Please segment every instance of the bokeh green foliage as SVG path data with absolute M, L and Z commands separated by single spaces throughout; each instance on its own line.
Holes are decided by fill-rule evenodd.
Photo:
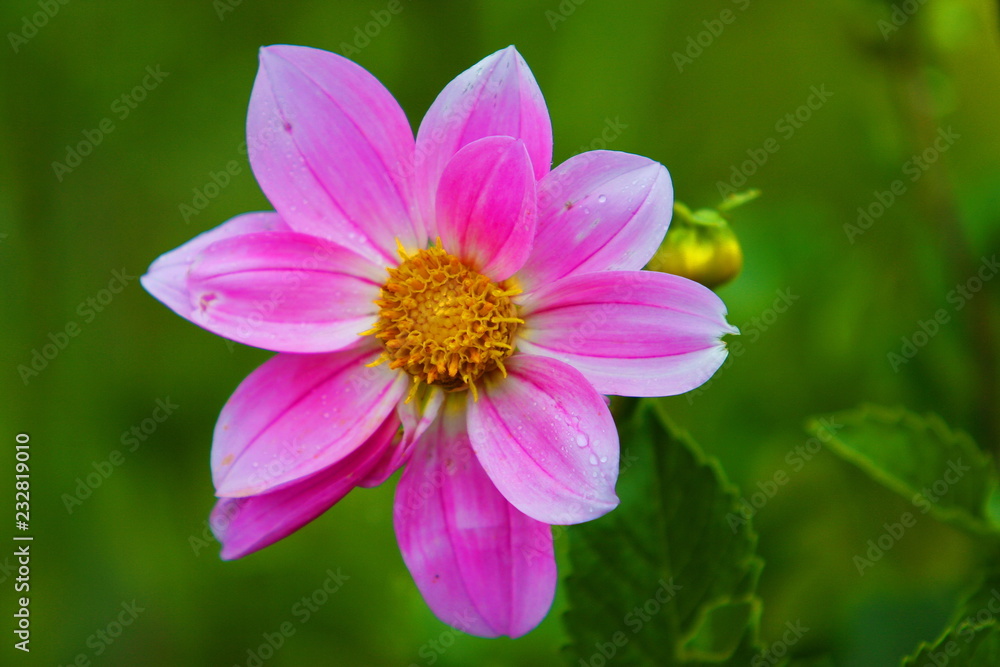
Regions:
M 937 521 L 921 521 L 874 567 L 860 577 L 851 559 L 912 505 L 823 449 L 809 454 L 803 420 L 868 401 L 936 413 L 992 451 L 998 444 L 997 283 L 989 283 L 960 309 L 947 298 L 999 247 L 1000 75 L 995 3 L 984 0 L 933 0 L 885 36 L 878 23 L 892 17 L 893 3 L 864 0 L 681 3 L 536 0 L 513 3 L 403 0 L 404 10 L 353 56 L 394 92 L 415 125 L 443 84 L 485 55 L 512 42 L 525 55 L 546 97 L 554 125 L 556 163 L 611 136 L 608 148 L 645 154 L 669 166 L 678 197 L 694 208 L 717 204 L 722 183 L 771 137 L 780 145 L 746 182 L 765 194 L 733 222 L 746 257 L 742 276 L 719 291 L 743 336 L 731 340 L 731 360 L 703 390 L 659 402 L 675 422 L 692 433 L 747 498 L 780 470 L 790 479 L 753 517 L 766 566 L 760 580 L 762 641 L 772 641 L 796 618 L 811 628 L 798 648 L 833 655 L 839 665 L 886 665 L 940 634 L 983 557 L 976 539 Z M 515 642 L 459 636 L 431 616 L 402 565 L 391 529 L 392 485 L 356 493 L 300 534 L 243 561 L 223 564 L 212 546 L 200 548 L 213 495 L 207 459 L 215 417 L 231 390 L 269 353 L 228 344 L 171 314 L 132 282 L 90 321 L 79 307 L 106 287 L 114 269 L 138 276 L 158 254 L 242 211 L 268 209 L 240 151 L 247 104 L 261 44 L 292 43 L 343 51 L 386 2 L 283 3 L 245 0 L 220 19 L 211 0 L 129 2 L 71 0 L 16 53 L 5 43 L 0 70 L 0 264 L 3 365 L 0 434 L 30 431 L 33 444 L 33 661 L 66 664 L 81 652 L 106 665 L 246 665 L 246 653 L 287 620 L 297 629 L 267 665 L 549 665 L 567 639 L 561 626 L 565 589 L 540 629 Z M 16 370 L 71 321 L 81 333 L 26 386 Z M 61 182 L 51 166 L 106 117 L 116 128 Z M 134 598 L 146 611 L 99 657 L 87 641 Z M 71 514 L 62 499 L 117 448 L 125 461 Z M 351 577 L 305 624 L 291 609 L 322 584 L 329 567 Z M 233 160 L 242 168 L 202 212 L 185 221 L 180 208 Z M 167 396 L 180 407 L 133 452 L 120 440 Z M 121 119 L 110 106 L 157 64 L 170 76 Z M 893 368 L 887 358 L 942 308 L 949 319 L 916 355 Z M 674 58 L 727 8 L 737 17 L 680 73 Z M 960 137 L 914 182 L 903 168 L 949 127 Z M 898 179 L 907 188 L 861 235 L 844 230 Z M 777 125 L 823 84 L 833 95 L 790 135 Z M 20 0 L 0 5 L 0 28 L 17 32 L 39 4 Z M 568 539 L 556 544 L 564 572 Z

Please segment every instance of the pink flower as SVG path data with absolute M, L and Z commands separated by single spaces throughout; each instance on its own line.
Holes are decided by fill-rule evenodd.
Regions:
M 491 55 L 450 83 L 432 104 L 414 138 L 404 113 L 387 90 L 364 69 L 338 55 L 302 46 L 263 48 L 247 117 L 251 169 L 277 212 L 243 214 L 158 258 L 141 281 L 148 291 L 181 316 L 231 340 L 279 352 L 242 382 L 223 409 L 215 430 L 211 460 L 217 497 L 212 519 L 226 559 L 238 558 L 278 541 L 322 514 L 354 487 L 378 485 L 404 464 L 395 499 L 394 523 L 405 563 L 430 607 L 443 621 L 474 635 L 519 637 L 537 625 L 551 607 L 556 581 L 550 524 L 575 524 L 599 517 L 617 506 L 618 434 L 602 394 L 657 396 L 681 393 L 706 382 L 727 356 L 721 337 L 736 330 L 725 322 L 725 306 L 710 290 L 684 278 L 641 270 L 662 241 L 672 213 L 672 185 L 665 167 L 641 156 L 609 151 L 583 152 L 550 171 L 552 140 L 548 111 L 531 72 L 513 46 Z

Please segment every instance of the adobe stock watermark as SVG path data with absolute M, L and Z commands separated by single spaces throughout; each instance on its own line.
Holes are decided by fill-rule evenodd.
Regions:
M 858 554 L 853 557 L 853 562 L 860 576 L 864 576 L 866 570 L 882 559 L 886 553 L 902 540 L 907 530 L 917 524 L 918 517 L 908 511 L 902 513 L 896 522 L 883 524 L 884 531 L 876 538 L 867 540 L 867 550 L 863 554 Z M 924 487 L 911 498 L 911 503 L 925 515 L 948 493 L 951 488 L 962 480 L 967 472 L 971 471 L 971 467 L 962 463 L 962 458 L 947 461 L 946 467 L 939 479 Z
M 63 351 L 68 347 L 72 339 L 80 335 L 82 329 L 77 320 L 70 320 L 57 331 L 48 333 L 46 341 L 39 347 L 32 348 L 29 361 L 19 364 L 16 369 L 24 385 L 27 386 L 31 380 L 39 375 Z M 83 319 L 83 324 L 90 324 L 111 303 L 115 296 L 121 293 L 128 284 L 135 280 L 136 276 L 126 274 L 126 268 L 114 270 L 107 286 L 78 304 L 75 312 Z
M 104 626 L 98 629 L 86 639 L 85 645 L 92 651 L 79 653 L 65 666 L 61 662 L 59 667 L 92 667 L 92 658 L 101 657 L 123 634 L 126 628 L 132 625 L 141 613 L 145 612 L 145 608 L 139 606 L 137 600 L 134 599 L 130 602 L 126 601 L 121 603 L 121 610 Z
M 455 105 L 451 107 L 441 122 L 434 125 L 433 130 L 421 139 L 411 157 L 403 161 L 397 161 L 392 168 L 393 175 L 405 179 L 412 177 L 418 169 L 422 167 L 432 151 L 438 147 L 451 136 L 450 132 L 462 127 L 477 103 L 477 96 L 469 95 L 462 95 Z M 503 88 L 502 83 L 490 78 L 483 86 L 481 97 L 485 99 L 490 99 L 499 94 Z
M 778 320 L 780 315 L 786 313 L 791 306 L 800 299 L 800 295 L 792 293 L 791 288 L 776 290 L 776 296 L 772 304 L 758 315 L 743 323 L 739 328 L 741 333 L 739 338 L 727 343 L 729 353 L 722 365 L 710 379 L 695 389 L 685 394 L 689 405 L 693 404 L 695 398 L 707 391 L 725 369 L 731 367 L 735 360 L 743 355 L 746 351 L 747 344 L 755 344 Z
M 409 667 L 418 667 L 434 665 L 447 651 L 455 645 L 456 640 L 464 632 L 473 627 L 478 617 L 473 609 L 467 608 L 459 612 L 454 622 L 449 624 L 454 626 L 441 631 L 438 635 L 425 642 L 418 648 L 417 655 L 422 659 L 422 663 L 410 663 Z
M 242 162 L 232 158 L 218 171 L 211 170 L 208 174 L 208 180 L 203 184 L 192 189 L 193 196 L 189 202 L 181 202 L 178 206 L 179 212 L 185 224 L 189 224 L 192 218 L 197 216 L 207 208 L 238 175 L 242 174 L 244 170 Z M 246 154 L 246 142 L 241 147 L 244 157 Z
M 889 20 L 883 19 L 879 19 L 876 24 L 880 31 L 885 41 L 888 41 L 889 37 L 905 25 L 919 10 L 928 0 L 902 0 L 904 1 L 893 4 Z
M 115 122 L 110 115 L 99 121 L 95 128 L 82 130 L 83 139 L 73 144 L 68 144 L 65 148 L 66 154 L 63 162 L 53 161 L 51 166 L 58 182 L 62 182 L 66 176 L 82 164 L 84 158 L 90 155 L 116 128 Z M 147 99 L 148 94 L 157 88 L 170 73 L 162 71 L 160 65 L 146 67 L 145 74 L 140 83 L 113 100 L 110 104 L 111 114 L 120 121 L 126 120 L 142 101 Z
M 583 5 L 586 0 L 561 0 L 555 10 L 550 9 L 545 11 L 544 15 L 552 31 L 555 31 L 560 23 L 564 22 L 576 11 L 579 6 Z
M 539 559 L 547 559 L 552 557 L 551 545 L 560 540 L 569 533 L 569 526 L 557 524 L 551 526 L 551 540 L 546 536 L 535 535 L 533 539 L 522 544 L 521 552 L 529 565 L 534 563 Z M 631 453 L 627 447 L 620 452 L 619 467 L 619 479 L 641 459 Z
M 802 620 L 798 619 L 793 623 L 790 621 L 786 622 L 784 632 L 780 638 L 769 645 L 765 648 L 751 660 L 751 667 L 773 667 L 784 662 L 784 658 L 788 653 L 790 648 L 799 642 L 810 629 L 802 624 Z
M 572 157 L 576 165 L 581 168 L 596 158 L 594 151 L 606 149 L 618 139 L 629 125 L 621 121 L 617 115 L 614 119 L 606 116 L 602 130 L 587 143 L 580 146 Z M 538 208 L 542 209 L 555 204 L 566 197 L 565 180 L 572 180 L 570 176 L 564 174 L 562 179 L 558 174 L 554 176 L 548 176 L 539 182 L 537 194 Z
M 791 140 L 800 129 L 827 103 L 834 93 L 827 90 L 825 83 L 818 86 L 812 85 L 805 102 L 776 121 L 774 129 L 779 138 L 769 137 L 758 147 L 745 150 L 749 158 L 740 163 L 731 165 L 729 181 L 717 181 L 716 186 L 722 199 L 735 194 L 746 185 L 748 178 L 752 176 L 769 161 L 770 157 L 778 152 L 782 145 L 778 138 L 784 141 Z
M 194 555 L 199 556 L 201 551 L 218 542 L 216 535 L 226 530 L 239 514 L 246 499 L 240 498 L 224 506 L 223 510 L 218 512 L 214 511 L 202 522 L 202 529 L 200 533 L 192 533 L 187 539 Z M 299 440 L 293 439 L 282 443 L 272 460 L 254 471 L 248 480 L 248 485 L 263 488 L 269 487 L 271 481 L 291 470 L 301 459 L 303 448 Z
M 604 667 L 610 664 L 622 649 L 630 642 L 633 637 L 642 631 L 683 588 L 671 577 L 667 580 L 661 579 L 657 582 L 658 587 L 646 601 L 630 610 L 623 618 L 622 622 L 627 629 L 631 631 L 631 636 L 623 630 L 616 631 L 605 642 L 596 642 L 594 646 L 595 650 L 588 658 L 579 658 L 579 667 Z
M 149 416 L 122 433 L 120 439 L 123 449 L 113 449 L 105 460 L 91 462 L 93 470 L 84 476 L 76 478 L 76 485 L 72 493 L 63 493 L 61 499 L 68 513 L 72 514 L 75 509 L 79 507 L 125 462 L 126 454 L 133 453 L 158 429 L 159 425 L 166 421 L 179 406 L 166 397 L 156 399 L 154 408 Z
M 255 134 L 250 135 L 235 148 L 235 155 L 219 169 L 208 172 L 208 178 L 203 184 L 192 189 L 191 200 L 179 203 L 178 210 L 186 225 L 194 218 L 207 209 L 236 178 L 244 173 L 244 168 L 249 160 L 249 154 L 251 150 L 267 151 L 272 146 L 284 130 L 282 123 L 275 119 L 262 125 Z
M 779 468 L 768 478 L 756 483 L 757 490 L 747 496 L 741 497 L 737 503 L 737 511 L 727 513 L 727 523 L 734 534 L 752 518 L 777 495 L 780 488 L 788 484 L 792 474 L 798 473 L 823 450 L 823 445 L 831 441 L 835 434 L 844 426 L 833 419 L 821 418 L 819 422 L 818 433 L 801 444 L 797 445 L 786 453 L 784 460 L 792 472 L 790 473 L 784 468 Z
M 686 40 L 686 47 L 684 52 L 674 51 L 672 57 L 679 73 L 683 73 L 685 66 L 693 64 L 722 34 L 726 27 L 734 23 L 739 16 L 733 9 L 724 8 L 716 18 L 702 20 L 702 25 L 706 28 L 695 35 L 689 35 Z M 750 4 L 750 0 L 731 0 L 739 12 L 745 12 Z
M 858 236 L 862 235 L 872 227 L 898 199 L 908 191 L 907 182 L 902 179 L 895 179 L 886 190 L 874 190 L 873 199 L 868 205 L 857 207 L 858 214 L 855 223 L 844 223 L 843 229 L 849 241 L 853 246 Z M 913 154 L 902 166 L 901 171 L 910 183 L 916 183 L 940 158 L 943 153 L 947 152 L 960 136 L 950 126 L 946 129 L 940 128 L 932 144 L 919 153 Z
M 68 4 L 70 0 L 40 0 L 36 3 L 40 11 L 22 17 L 20 30 L 8 32 L 7 37 L 14 53 L 19 53 L 21 47 L 38 34 L 38 31 L 45 27 L 59 12 L 62 6 Z
M 981 628 L 996 620 L 997 615 L 1000 611 L 1000 590 L 993 588 L 990 597 L 984 605 L 973 614 L 971 613 L 955 625 L 960 628 L 959 633 L 959 638 L 964 640 L 964 644 L 970 643 L 975 637 L 977 628 Z M 942 648 L 941 652 L 937 653 L 930 651 L 928 657 L 935 667 L 944 667 L 950 662 L 949 658 L 957 657 L 964 646 L 956 640 L 949 640 Z
M 230 353 L 234 352 L 236 343 L 244 343 L 249 340 L 259 328 L 269 321 L 268 317 L 278 309 L 288 298 L 299 290 L 303 281 L 312 272 L 320 270 L 324 262 L 328 262 L 332 255 L 331 247 L 323 244 L 315 246 L 309 257 L 301 260 L 298 265 L 281 272 L 280 280 L 282 284 L 272 288 L 264 299 L 256 299 L 251 304 L 250 312 L 240 316 L 234 335 L 225 339 L 225 343 Z
M 939 308 L 929 318 L 918 320 L 912 334 L 901 336 L 901 347 L 887 353 L 887 361 L 894 372 L 898 373 L 902 366 L 909 363 L 952 319 L 951 312 L 945 308 Z M 954 312 L 959 312 L 983 289 L 985 285 L 995 277 L 1000 269 L 1000 265 L 995 254 L 990 257 L 982 257 L 976 273 L 963 282 L 956 284 L 954 288 L 947 293 L 946 300 Z
M 226 19 L 227 15 L 235 11 L 243 2 L 243 0 L 213 0 L 212 5 L 220 22 L 224 21 Z
M 262 642 L 254 647 L 247 648 L 245 660 L 233 664 L 233 667 L 261 667 L 274 656 L 297 631 L 299 627 L 306 624 L 330 599 L 334 595 L 341 590 L 345 582 L 351 577 L 342 573 L 341 568 L 338 567 L 335 573 L 331 568 L 326 570 L 326 578 L 321 585 L 294 603 L 289 612 L 298 625 L 291 620 L 285 620 L 272 631 L 261 633 Z
M 369 10 L 372 19 L 361 25 L 355 26 L 350 43 L 341 41 L 337 48 L 341 54 L 347 57 L 355 57 L 371 44 L 392 21 L 394 17 L 400 14 L 404 9 L 402 0 L 389 0 L 383 8 Z

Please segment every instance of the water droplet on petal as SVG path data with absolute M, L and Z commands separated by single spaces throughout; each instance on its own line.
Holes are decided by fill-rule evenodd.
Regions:
M 578 447 L 585 447 L 589 444 L 589 440 L 586 435 L 582 433 L 578 433 L 575 438 L 575 441 Z
M 590 464 L 595 465 L 599 464 L 598 463 L 598 459 L 596 455 L 592 454 L 591 455 L 589 459 Z
M 598 202 L 603 204 L 604 203 L 605 203 L 607 199 L 605 195 L 600 195 L 598 198 Z

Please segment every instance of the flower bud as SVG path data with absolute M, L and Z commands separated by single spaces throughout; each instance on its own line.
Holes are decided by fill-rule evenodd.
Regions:
M 698 282 L 710 288 L 718 287 L 730 281 L 738 275 L 743 265 L 743 254 L 738 239 L 725 219 L 714 210 L 704 209 L 685 215 L 686 206 L 672 224 L 662 244 L 646 268 L 652 270 L 679 275 Z

